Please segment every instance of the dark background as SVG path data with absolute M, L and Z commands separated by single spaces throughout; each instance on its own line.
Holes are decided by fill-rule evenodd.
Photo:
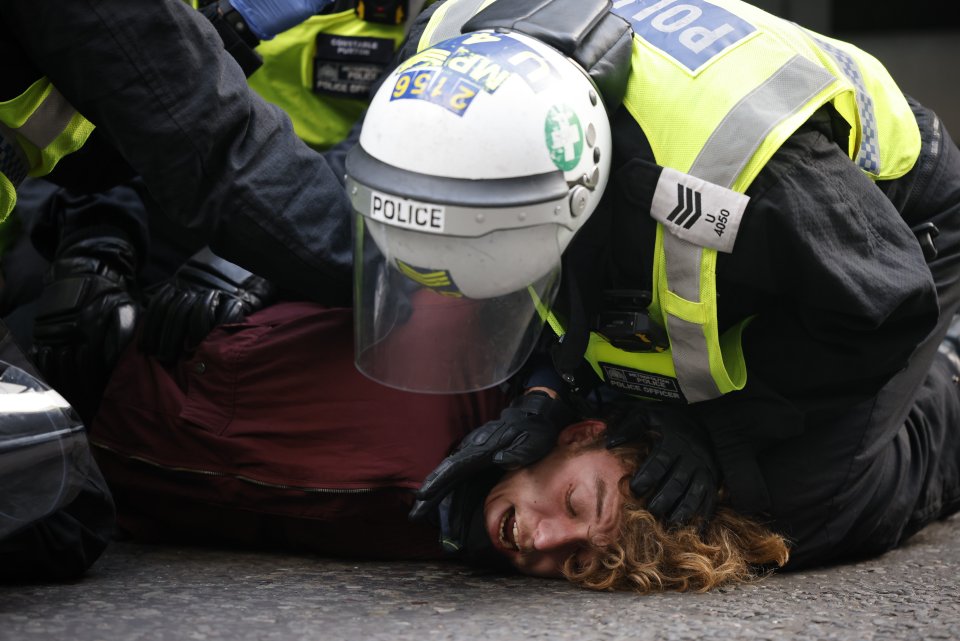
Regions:
M 960 140 L 960 18 L 954 17 L 958 12 L 954 0 L 752 0 L 751 4 L 823 34 L 853 43 L 875 56 L 886 66 L 903 91 L 935 110 L 944 122 L 955 141 Z

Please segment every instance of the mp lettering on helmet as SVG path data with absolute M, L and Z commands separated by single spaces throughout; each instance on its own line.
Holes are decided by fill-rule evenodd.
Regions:
M 720 54 L 758 32 L 756 27 L 732 13 L 705 0 L 614 0 L 612 11 L 630 22 L 635 34 L 679 64 L 695 76 Z
M 376 191 L 371 191 L 371 201 L 370 206 L 371 218 L 388 225 L 424 232 L 440 234 L 444 231 L 445 213 L 445 206 L 402 198 Z
M 539 53 L 521 42 L 491 33 L 480 32 L 469 34 L 443 42 L 412 57 L 398 68 L 398 73 L 390 96 L 391 100 L 422 100 L 438 105 L 461 117 L 480 93 L 494 94 L 509 78 L 518 77 L 536 92 L 556 80 L 557 72 Z

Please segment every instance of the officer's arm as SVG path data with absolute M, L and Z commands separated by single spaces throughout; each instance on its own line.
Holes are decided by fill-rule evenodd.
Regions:
M 225 258 L 309 298 L 339 305 L 350 301 L 352 266 L 349 204 L 339 179 L 323 158 L 298 139 L 287 116 L 252 92 L 238 66 L 224 53 L 219 36 L 204 18 L 180 1 L 132 3 L 121 0 L 104 0 L 96 9 L 52 0 L 14 0 L 0 4 L 0 18 L 25 50 L 32 63 L 45 74 L 76 109 L 94 122 L 140 175 L 164 214 L 208 239 L 212 248 Z
M 937 293 L 918 241 L 894 206 L 839 148 L 819 132 L 809 128 L 788 140 L 747 192 L 752 200 L 742 222 L 733 253 L 719 256 L 717 268 L 721 291 L 740 291 L 739 299 L 755 299 L 759 314 L 745 331 L 744 348 L 750 379 L 757 378 L 784 396 L 815 407 L 871 396 L 908 362 L 914 350 L 935 326 L 939 315 Z

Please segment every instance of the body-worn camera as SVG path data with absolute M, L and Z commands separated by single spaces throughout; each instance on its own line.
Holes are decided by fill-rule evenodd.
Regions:
M 407 0 L 358 0 L 355 9 L 358 16 L 365 21 L 390 25 L 399 25 L 404 23 L 408 16 L 408 4 Z
M 594 330 L 609 340 L 612 345 L 620 349 L 631 352 L 665 351 L 669 346 L 669 341 L 665 330 L 650 318 L 648 311 L 652 298 L 650 291 L 640 290 L 606 290 L 603 297 L 604 301 L 602 309 L 597 316 Z

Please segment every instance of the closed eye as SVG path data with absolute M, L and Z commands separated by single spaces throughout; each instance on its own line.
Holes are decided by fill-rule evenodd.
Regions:
M 577 513 L 573 506 L 572 501 L 572 496 L 574 489 L 572 485 L 568 490 L 565 497 L 565 504 L 568 515 L 574 518 L 577 518 Z

